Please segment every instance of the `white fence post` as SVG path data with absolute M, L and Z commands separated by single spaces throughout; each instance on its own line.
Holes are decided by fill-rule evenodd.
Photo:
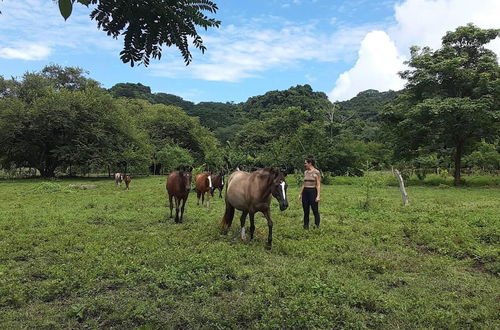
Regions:
M 395 175 L 398 180 L 401 194 L 402 195 L 403 203 L 405 206 L 409 204 L 408 194 L 407 193 L 405 188 L 403 179 L 400 173 L 396 168 L 394 171 L 394 173 Z

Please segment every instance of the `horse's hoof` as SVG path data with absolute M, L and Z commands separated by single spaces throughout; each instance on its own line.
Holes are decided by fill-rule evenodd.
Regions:
M 268 244 L 270 243 L 266 244 L 265 249 L 267 250 L 271 250 L 272 248 L 272 244 Z

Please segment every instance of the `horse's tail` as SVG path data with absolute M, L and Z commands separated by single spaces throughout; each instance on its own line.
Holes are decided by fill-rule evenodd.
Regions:
M 232 223 L 234 217 L 235 209 L 235 208 L 226 201 L 226 207 L 224 215 L 221 221 L 221 228 L 223 233 L 226 235 Z

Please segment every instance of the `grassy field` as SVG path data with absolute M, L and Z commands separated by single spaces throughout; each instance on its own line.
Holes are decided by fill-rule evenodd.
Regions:
M 177 224 L 167 217 L 164 177 L 146 177 L 132 180 L 130 192 L 116 187 L 111 179 L 80 179 L 46 182 L 39 180 L 0 181 L 0 329 L 34 328 L 221 328 L 500 328 L 500 261 L 499 252 L 500 224 L 500 187 L 466 188 L 413 186 L 408 188 L 411 206 L 402 207 L 398 188 L 392 185 L 372 188 L 368 208 L 365 202 L 365 188 L 359 184 L 323 186 L 321 207 L 322 228 L 306 231 L 302 229 L 302 211 L 296 196 L 299 189 L 292 184 L 289 190 L 290 208 L 282 213 L 273 201 L 274 245 L 271 251 L 265 250 L 267 226 L 261 214 L 256 217 L 256 239 L 252 242 L 242 242 L 239 237 L 238 211 L 231 232 L 226 236 L 220 236 L 218 225 L 223 213 L 224 201 L 215 197 L 210 208 L 197 206 L 195 195 L 191 195 L 187 203 L 184 224 Z M 90 183 L 98 186 L 93 190 L 75 190 L 67 187 L 72 183 Z

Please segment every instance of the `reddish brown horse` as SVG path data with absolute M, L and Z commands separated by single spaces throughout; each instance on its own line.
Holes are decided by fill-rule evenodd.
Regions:
M 131 181 L 131 177 L 128 175 L 126 175 L 123 180 L 124 181 L 126 186 L 126 190 L 129 190 L 129 185 Z
M 185 204 L 189 195 L 189 192 L 191 187 L 192 175 L 191 171 L 182 170 L 178 171 L 175 171 L 169 174 L 166 185 L 167 190 L 169 198 L 170 218 L 172 218 L 173 203 L 171 199 L 175 198 L 176 212 L 175 218 L 175 222 L 178 223 L 182 222 Z M 179 208 L 181 213 L 179 219 Z
M 218 175 L 212 175 L 212 182 L 213 188 L 211 192 L 212 197 L 215 190 L 216 189 L 220 190 L 219 191 L 219 197 L 222 198 L 222 191 L 224 187 L 225 182 L 224 181 L 224 175 L 222 174 Z
M 201 197 L 202 205 L 204 204 L 205 195 L 207 192 L 207 205 L 209 205 L 210 194 L 212 194 L 213 187 L 212 182 L 212 176 L 210 172 L 206 172 L 196 175 L 195 181 L 197 196 L 198 202 L 197 200 L 197 205 L 199 205 L 200 199 Z
M 241 210 L 242 214 L 240 219 L 241 225 L 241 238 L 245 241 L 245 222 L 247 214 L 250 216 L 250 239 L 253 239 L 255 229 L 254 220 L 254 216 L 256 212 L 262 212 L 267 220 L 269 229 L 267 247 L 269 250 L 272 246 L 272 232 L 273 224 L 270 214 L 270 205 L 272 196 L 276 198 L 279 203 L 280 210 L 282 211 L 288 208 L 288 202 L 286 196 L 287 185 L 285 181 L 285 175 L 278 170 L 273 168 L 265 168 L 251 173 L 240 171 L 236 171 L 229 176 L 227 189 L 225 195 L 226 207 L 224 216 L 221 222 L 224 234 L 228 232 L 233 220 L 235 209 Z

